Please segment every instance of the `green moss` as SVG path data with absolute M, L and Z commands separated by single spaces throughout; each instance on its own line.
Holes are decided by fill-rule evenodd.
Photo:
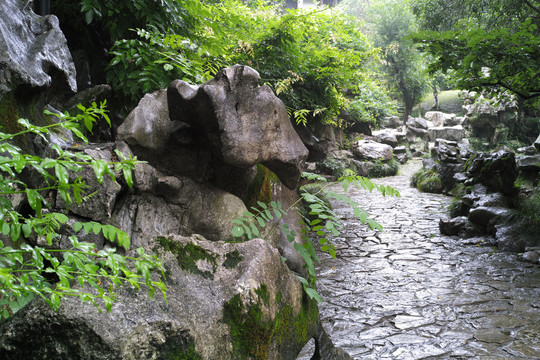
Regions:
M 264 360 L 268 359 L 268 351 L 272 343 L 282 343 L 286 341 L 295 341 L 299 344 L 304 344 L 310 339 L 310 326 L 316 324 L 318 313 L 316 302 L 308 299 L 304 294 L 301 312 L 294 317 L 292 306 L 282 303 L 283 298 L 281 292 L 276 293 L 275 298 L 279 311 L 273 320 L 263 319 L 263 309 L 270 300 L 270 295 L 267 288 L 264 284 L 254 292 L 258 295 L 258 300 L 245 307 L 239 294 L 235 295 L 224 305 L 223 316 L 223 321 L 229 325 L 232 339 L 235 359 L 259 359 Z
M 0 103 L 0 123 L 2 126 L 2 131 L 8 133 L 15 133 L 19 131 L 23 130 L 22 126 L 17 123 L 17 121 L 20 117 L 19 114 L 19 110 L 14 97 L 13 93 L 8 93 L 1 98 Z
M 202 356 L 196 352 L 194 343 L 192 341 L 186 348 L 182 349 L 177 352 L 173 353 L 169 353 L 167 357 L 166 356 L 167 360 L 202 360 Z
M 269 307 L 270 298 L 268 288 L 266 284 L 261 284 L 261 286 L 259 288 L 255 289 L 255 293 L 256 293 L 260 301 L 261 301 L 261 299 L 265 306 Z
M 230 252 L 225 255 L 225 261 L 223 262 L 223 266 L 228 269 L 231 269 L 235 267 L 244 259 L 238 250 L 233 250 L 235 251 Z
M 213 279 L 217 266 L 217 256 L 210 254 L 203 248 L 192 243 L 182 245 L 168 238 L 160 237 L 155 240 L 167 251 L 169 251 L 175 255 L 178 261 L 180 268 L 186 271 L 203 276 L 204 278 Z M 212 266 L 212 271 L 198 269 L 197 262 L 201 260 L 209 262 Z
M 337 178 L 341 177 L 346 175 L 346 169 L 348 168 L 348 164 L 341 160 L 329 156 L 321 162 L 316 163 L 316 170 L 323 174 L 331 175 Z
M 247 207 L 249 208 L 252 206 L 257 206 L 257 200 L 268 204 L 272 201 L 272 183 L 278 183 L 279 181 L 278 177 L 272 172 L 267 168 L 261 164 L 257 164 L 257 174 L 252 182 L 248 188 L 248 194 L 245 202 Z
M 420 191 L 424 192 L 433 193 L 441 193 L 443 189 L 442 183 L 440 178 L 438 174 L 432 174 L 432 175 L 425 178 L 418 182 L 417 187 Z
M 368 173 L 368 177 L 372 178 L 376 178 L 389 176 L 393 176 L 397 174 L 399 167 L 399 163 L 394 159 L 387 162 L 378 161 L 371 163 Z
M 442 183 L 439 175 L 435 170 L 431 170 L 427 171 L 424 169 L 422 169 L 417 172 L 411 177 L 411 186 L 415 187 L 419 190 L 423 192 L 434 193 L 441 193 L 443 189 Z

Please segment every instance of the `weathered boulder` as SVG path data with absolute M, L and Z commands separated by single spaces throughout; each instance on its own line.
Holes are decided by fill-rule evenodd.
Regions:
M 409 115 L 408 121 L 407 119 L 406 126 L 409 128 L 416 129 L 420 129 L 427 130 L 428 128 L 428 124 L 425 119 L 421 118 L 414 118 L 410 116 Z
M 263 164 L 273 171 L 288 188 L 295 188 L 308 155 L 308 151 L 296 133 L 290 122 L 284 104 L 276 97 L 268 86 L 258 86 L 259 73 L 247 66 L 236 65 L 221 71 L 213 80 L 199 86 L 192 86 L 181 80 L 172 81 L 167 91 L 170 119 L 174 121 L 185 122 L 206 138 L 211 149 L 228 165 L 240 168 L 249 168 L 259 163 Z
M 515 96 L 503 93 L 491 98 L 480 95 L 473 104 L 463 106 L 466 111 L 466 121 L 472 129 L 475 136 L 486 140 L 492 144 L 496 144 L 505 138 L 508 130 L 504 124 L 511 119 L 517 119 L 517 103 Z
M 433 123 L 435 127 L 441 127 L 454 126 L 458 124 L 458 120 L 456 120 L 456 116 L 455 114 L 451 114 L 445 113 L 438 111 L 427 111 L 424 116 L 427 121 L 429 121 Z
M 402 164 L 406 163 L 408 159 L 408 155 L 406 150 L 407 150 L 405 146 L 396 146 L 395 148 L 394 146 L 393 152 L 396 159 Z
M 0 65 L 0 100 L 4 94 L 13 90 L 20 86 L 39 87 L 47 87 L 54 86 L 60 89 L 67 89 L 73 92 L 77 91 L 75 67 L 64 35 L 60 29 L 58 20 L 55 15 L 40 16 L 33 13 L 27 1 L 5 0 L 0 2 Z
M 449 127 L 434 127 L 428 129 L 428 136 L 430 141 L 433 142 L 437 139 L 442 139 L 459 142 L 465 137 L 465 129 L 460 125 Z
M 399 128 L 402 124 L 402 123 L 401 119 L 397 116 L 388 116 L 390 117 L 386 117 L 381 120 L 381 126 L 385 128 Z
M 165 148 L 172 133 L 182 125 L 177 122 L 172 122 L 169 118 L 169 109 L 167 101 L 167 90 L 159 90 L 151 94 L 146 94 L 139 102 L 138 106 L 133 109 L 117 131 L 117 138 L 131 145 L 138 145 L 154 151 L 159 151 Z
M 515 192 L 514 183 L 518 174 L 514 153 L 503 150 L 485 155 L 484 154 L 480 154 L 475 157 L 468 169 L 468 176 L 473 178 L 473 183 L 480 183 L 486 185 L 492 192 L 501 192 L 507 196 Z
M 536 154 L 538 155 L 528 155 L 517 157 L 516 160 L 517 167 L 519 171 L 532 172 L 540 172 L 540 154 Z
M 489 206 L 479 206 L 472 208 L 469 212 L 468 219 L 472 222 L 479 225 L 483 226 L 487 226 L 489 222 L 493 220 L 497 217 L 504 216 L 510 211 L 506 208 Z
M 387 131 L 381 130 L 383 131 L 374 131 L 372 136 L 376 137 L 378 142 L 392 146 L 393 148 L 397 146 L 398 144 L 398 140 L 394 133 Z
M 352 147 L 352 151 L 355 156 L 356 157 L 361 160 L 377 160 L 388 161 L 392 159 L 393 153 L 392 147 L 390 145 L 378 143 L 370 140 L 360 140 L 353 143 Z
M 531 263 L 536 264 L 539 262 L 540 258 L 540 252 L 536 251 L 526 251 L 523 255 L 523 259 L 527 262 Z
M 118 300 L 109 312 L 100 314 L 93 305 L 67 298 L 58 311 L 54 312 L 40 300 L 36 300 L 0 326 L 0 357 L 7 359 L 35 359 L 39 358 L 74 359 L 199 359 L 216 360 L 259 358 L 272 359 L 294 359 L 307 341 L 317 335 L 318 319 L 316 303 L 308 301 L 296 276 L 283 263 L 278 251 L 262 240 L 257 239 L 242 243 L 209 242 L 198 236 L 188 238 L 175 236 L 156 240 L 154 249 L 164 262 L 167 273 L 167 303 L 158 293 L 153 301 L 144 292 L 140 293 L 124 286 L 117 290 Z
M 187 235 L 195 233 L 203 235 L 208 239 L 216 241 L 232 239 L 233 219 L 240 218 L 247 209 L 241 199 L 209 184 L 200 184 L 186 177 L 166 176 L 147 165 L 137 168 L 134 174 L 135 182 L 134 187 L 141 192 L 128 194 L 118 201 L 111 219 L 111 223 L 125 230 L 131 237 L 134 246 L 145 246 L 144 240 L 160 236 L 167 236 L 173 234 Z
M 495 225 L 495 236 L 497 244 L 500 250 L 515 252 L 523 252 L 528 247 L 540 246 L 540 240 L 538 228 L 531 227 L 531 224 L 523 220 L 518 220 L 510 222 L 505 222 Z
M 535 146 L 531 145 L 532 146 L 521 147 L 516 150 L 517 153 L 528 155 L 535 155 L 539 152 L 538 151 Z
M 439 227 L 441 234 L 445 235 L 456 236 L 467 238 L 483 235 L 485 231 L 471 223 L 465 216 L 460 216 L 445 220 L 441 219 L 439 222 Z

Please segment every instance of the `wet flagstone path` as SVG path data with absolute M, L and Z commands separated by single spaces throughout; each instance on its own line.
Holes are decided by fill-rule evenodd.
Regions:
M 320 255 L 322 262 L 318 267 L 318 288 L 325 301 L 319 305 L 324 326 L 336 345 L 343 348 L 355 359 L 540 359 L 540 267 L 519 261 L 519 255 L 499 252 L 489 246 L 440 235 L 438 223 L 451 201 L 451 197 L 421 193 L 409 186 L 409 177 L 420 165 L 416 160 L 400 171 L 403 175 L 377 180 L 383 184 L 393 186 L 401 192 L 401 198 L 384 198 L 379 194 L 356 190 L 348 192 L 386 229 L 383 233 L 374 232 L 354 219 L 350 209 L 336 205 L 336 210 L 346 222 L 346 229 L 342 237 L 335 240 L 338 258 L 332 259 L 324 254 Z M 299 359 L 309 359 L 305 352 Z

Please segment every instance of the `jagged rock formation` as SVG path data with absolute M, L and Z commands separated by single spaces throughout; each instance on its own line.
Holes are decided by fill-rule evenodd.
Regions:
M 68 299 L 56 313 L 39 300 L 35 300 L 0 326 L 0 358 L 15 358 L 154 359 L 177 358 L 204 359 L 245 359 L 249 358 L 294 359 L 307 341 L 312 337 L 321 342 L 321 354 L 344 354 L 335 348 L 319 323 L 317 305 L 307 297 L 294 272 L 303 273 L 303 260 L 279 231 L 266 241 L 256 239 L 242 243 L 231 243 L 232 220 L 242 215 L 246 208 L 241 196 L 246 194 L 256 172 L 255 165 L 262 163 L 273 169 L 287 187 L 295 188 L 308 152 L 291 126 L 282 103 L 265 87 L 256 87 L 257 74 L 252 68 L 237 66 L 225 70 L 215 79 L 198 87 L 188 87 L 195 92 L 184 98 L 186 84 L 174 82 L 168 90 L 157 91 L 144 97 L 118 130 L 119 139 L 114 143 L 81 146 L 76 149 L 98 160 L 115 161 L 114 149 L 126 156 L 136 155 L 149 162 L 137 165 L 133 175 L 133 187 L 129 189 L 123 180 L 105 179 L 102 183 L 96 182 L 91 167 L 77 174 L 89 185 L 90 201 L 70 206 L 69 221 L 92 220 L 117 226 L 130 234 L 133 249 L 140 246 L 164 259 L 168 302 L 159 295 L 152 301 L 145 292 L 139 293 L 128 287 L 117 288 L 118 300 L 109 313 L 99 314 L 93 305 Z M 271 194 L 284 201 L 284 207 L 298 199 L 295 190 L 282 188 L 278 179 Z M 81 241 L 94 241 L 100 247 L 113 246 L 100 235 L 81 233 L 77 234 Z M 65 205 L 59 196 L 50 194 L 59 209 Z M 57 247 L 62 248 L 71 232 L 67 230 Z M 298 218 L 291 214 L 286 220 L 294 227 Z
M 60 88 L 70 88 L 73 92 L 77 90 L 75 68 L 64 35 L 60 29 L 58 19 L 54 16 L 41 17 L 32 12 L 27 1 L 5 0 L 0 3 L 0 61 L 0 99 L 7 93 L 22 86 L 44 88 L 54 86 Z M 54 72 L 64 75 L 58 77 Z M 53 84 L 53 80 L 58 82 Z

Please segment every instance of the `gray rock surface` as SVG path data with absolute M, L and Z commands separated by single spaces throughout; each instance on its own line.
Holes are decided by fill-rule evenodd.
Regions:
M 390 145 L 378 143 L 370 140 L 360 140 L 352 143 L 352 151 L 356 158 L 360 160 L 377 160 L 388 161 L 392 159 L 393 153 L 392 147 Z
M 495 226 L 495 236 L 497 244 L 500 250 L 515 252 L 523 252 L 528 247 L 540 246 L 540 238 L 538 228 L 531 228 L 531 224 L 519 219 L 517 219 L 511 222 L 502 223 Z
M 136 193 L 126 195 L 118 202 L 111 220 L 113 224 L 125 230 L 131 236 L 134 246 L 146 246 L 145 242 L 159 236 L 166 236 L 174 234 L 188 235 L 193 233 L 200 234 L 210 240 L 228 240 L 232 238 L 232 220 L 242 216 L 247 209 L 241 199 L 209 184 L 200 184 L 186 177 L 167 176 L 146 164 L 137 167 L 134 173 L 134 187 Z
M 185 122 L 204 135 L 213 151 L 220 156 L 225 164 L 241 168 L 249 168 L 259 163 L 263 164 L 273 171 L 288 188 L 295 188 L 308 154 L 307 150 L 293 128 L 284 105 L 273 93 L 268 86 L 258 86 L 259 74 L 253 69 L 246 66 L 236 65 L 221 71 L 213 80 L 199 86 L 193 86 L 179 80 L 175 81 L 169 86 L 168 93 L 169 110 L 171 120 Z
M 426 120 L 432 122 L 435 127 L 445 127 L 458 125 L 459 121 L 455 114 L 451 114 L 445 113 L 438 111 L 427 111 L 424 116 Z
M 60 29 L 58 19 L 53 15 L 41 17 L 31 11 L 27 1 L 13 0 L 2 0 L 0 4 L 0 65 L 0 99 L 6 93 L 22 85 L 33 87 L 44 87 L 55 86 L 69 89 L 73 92 L 77 91 L 75 67 L 64 35 Z M 55 70 L 63 76 L 52 75 Z
M 506 215 L 510 211 L 506 208 L 485 206 L 479 206 L 471 209 L 469 213 L 468 219 L 472 222 L 479 225 L 483 226 L 487 226 L 489 222 L 493 220 L 497 217 Z
M 489 188 L 493 192 L 501 192 L 506 195 L 511 194 L 515 191 L 514 184 L 518 174 L 514 153 L 502 150 L 489 154 L 480 154 L 474 158 L 468 170 L 468 176 L 472 177 L 475 183 L 481 183 Z
M 377 138 L 378 142 L 392 146 L 393 148 L 397 146 L 398 144 L 398 140 L 394 133 L 387 131 L 381 130 L 383 131 L 375 131 L 373 132 L 373 136 Z
M 159 151 L 165 148 L 172 133 L 179 127 L 179 123 L 170 121 L 166 90 L 159 90 L 151 94 L 146 94 L 139 102 L 137 107 L 133 109 L 117 131 L 117 138 L 131 145 L 138 145 L 154 151 Z
M 428 129 L 428 136 L 430 141 L 433 142 L 437 139 L 442 139 L 459 142 L 465 137 L 465 132 L 464 128 L 460 125 L 449 127 L 434 127 Z
M 540 154 L 536 154 L 538 155 L 530 155 L 520 156 L 516 158 L 516 162 L 517 166 L 520 171 L 531 172 L 540 172 Z
M 198 236 L 187 238 L 175 236 L 155 244 L 154 249 L 164 261 L 167 269 L 168 299 L 166 303 L 159 293 L 153 301 L 144 294 L 125 287 L 118 289 L 118 301 L 109 312 L 100 314 L 92 305 L 68 299 L 56 313 L 40 301 L 35 301 L 14 316 L 11 321 L 0 326 L 0 356 L 4 359 L 31 359 L 44 358 L 67 359 L 162 359 L 176 358 L 216 360 L 245 359 L 257 353 L 269 359 L 294 359 L 307 341 L 317 334 L 317 308 L 306 300 L 300 283 L 283 263 L 277 250 L 259 239 L 237 244 L 209 242 Z

